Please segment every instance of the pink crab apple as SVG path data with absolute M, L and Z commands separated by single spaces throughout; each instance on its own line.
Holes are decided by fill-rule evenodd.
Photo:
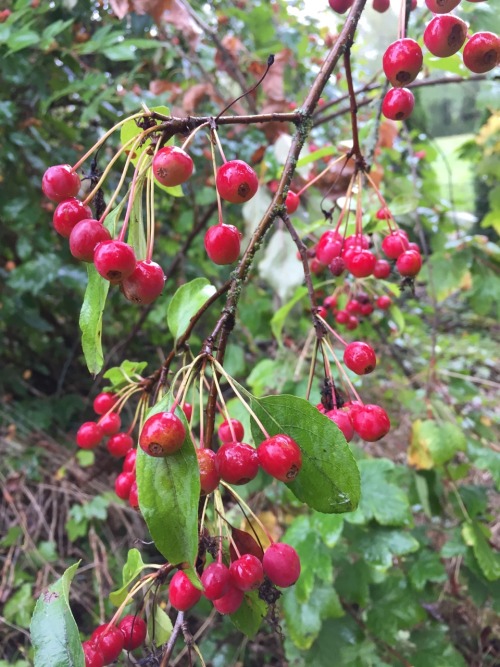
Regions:
M 186 611 L 195 605 L 200 599 L 203 592 L 194 586 L 186 574 L 182 571 L 178 570 L 171 579 L 169 587 L 169 601 L 174 608 L 179 611 Z
M 276 586 L 283 587 L 288 587 L 293 585 L 299 578 L 301 569 L 299 556 L 293 547 L 287 544 L 281 543 L 273 543 L 267 549 L 264 554 L 262 566 L 266 575 Z
M 163 290 L 165 282 L 165 275 L 162 268 L 157 263 L 150 260 L 142 260 L 137 263 L 135 268 L 131 274 L 121 282 L 120 288 L 126 299 L 134 303 L 145 305 L 152 303 L 159 297 Z
M 417 76 L 423 64 L 423 56 L 421 48 L 417 42 L 410 38 L 403 38 L 395 41 L 387 48 L 383 56 L 383 69 L 387 78 L 394 87 L 402 87 L 413 81 Z
M 71 254 L 77 259 L 89 263 L 93 262 L 95 248 L 101 242 L 111 240 L 111 236 L 108 230 L 104 227 L 102 223 L 94 219 L 84 219 L 77 223 L 71 231 L 69 238 L 69 245 Z
M 268 438 L 259 444 L 257 451 L 260 466 L 270 475 L 283 482 L 288 483 L 292 482 L 299 473 L 302 466 L 302 456 L 301 451 L 297 443 L 291 438 L 284 434 L 279 434 Z
M 42 190 L 46 197 L 52 201 L 59 202 L 69 198 L 76 197 L 80 189 L 81 184 L 78 174 L 74 171 L 70 165 L 66 164 L 50 166 L 44 173 L 42 181 Z
M 205 235 L 204 244 L 208 256 L 216 265 L 225 265 L 234 263 L 238 259 L 240 252 L 241 236 L 239 231 L 234 225 L 219 224 L 209 227 Z
M 192 158 L 181 148 L 174 146 L 165 146 L 159 150 L 153 158 L 152 167 L 153 173 L 157 181 L 161 184 L 168 187 L 172 187 L 180 185 L 189 179 L 192 174 L 194 166 Z
M 447 14 L 434 16 L 427 25 L 424 31 L 423 37 L 424 43 L 427 48 L 434 56 L 442 58 L 448 57 L 459 51 L 466 39 L 468 27 L 466 23 L 458 17 Z
M 74 197 L 61 201 L 56 208 L 53 215 L 53 225 L 55 230 L 63 237 L 68 238 L 75 225 L 82 220 L 87 219 L 91 219 L 92 213 L 90 207 Z
M 385 117 L 391 120 L 406 120 L 411 114 L 414 107 L 415 101 L 413 93 L 408 88 L 392 88 L 385 95 L 382 105 L 382 112 Z

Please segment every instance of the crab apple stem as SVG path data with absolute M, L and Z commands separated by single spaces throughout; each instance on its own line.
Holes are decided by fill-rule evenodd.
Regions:
M 73 171 L 76 171 L 92 154 L 96 150 L 106 141 L 108 137 L 112 135 L 117 129 L 127 122 L 135 119 L 141 117 L 145 117 L 151 114 L 144 114 L 143 112 L 139 112 L 122 120 L 105 133 L 85 154 L 72 168 Z
M 257 425 L 264 435 L 267 440 L 270 436 L 269 434 L 261 422 L 247 402 L 243 398 L 238 390 L 234 384 L 232 379 L 224 369 L 222 366 L 215 358 L 211 357 L 212 364 L 225 378 L 231 387 L 233 391 L 239 399 L 245 408 L 253 418 Z
M 200 532 L 199 533 L 201 538 L 201 536 L 203 531 L 203 527 L 205 519 L 206 512 L 210 496 L 211 495 L 206 495 L 204 501 L 199 524 L 200 528 Z
M 357 400 L 362 404 L 364 404 L 360 396 L 356 390 L 342 366 L 336 356 L 330 344 L 325 340 L 324 342 L 326 346 L 333 358 L 342 377 Z
M 343 154 L 339 157 L 331 160 L 326 167 L 326 168 L 321 171 L 321 173 L 316 176 L 310 181 L 303 186 L 296 194 L 300 197 L 306 190 L 319 180 L 327 173 L 329 172 L 331 168 L 337 163 L 346 158 Z
M 369 174 L 370 173 L 365 172 L 365 176 L 370 184 L 373 188 L 378 199 L 381 204 L 388 212 L 390 217 L 387 220 L 388 227 L 390 232 L 394 231 L 391 226 L 391 221 L 393 222 L 395 227 L 397 228 L 397 224 L 395 220 L 385 199 L 377 186 L 374 181 Z
M 356 205 L 356 215 L 355 226 L 356 234 L 361 236 L 363 232 L 362 209 L 362 190 L 361 175 L 360 171 L 357 175 L 357 182 Z
M 129 435 L 132 433 L 139 419 L 139 416 L 143 405 L 147 404 L 147 395 L 143 395 L 139 400 L 135 410 L 134 415 L 132 422 L 127 431 Z
M 325 349 L 322 345 L 321 350 L 323 360 L 323 364 L 324 368 L 325 376 L 329 383 L 329 389 L 330 387 L 332 401 L 334 408 L 337 408 L 337 400 L 335 390 L 335 383 L 331 371 L 330 362 L 328 358 L 327 354 L 325 354 Z
M 228 424 L 233 442 L 237 441 L 235 434 L 234 427 L 232 421 L 228 412 L 227 408 L 217 377 L 217 373 L 213 373 L 213 378 L 221 404 L 222 410 L 225 418 Z
M 310 367 L 306 392 L 306 400 L 310 400 L 310 393 L 312 388 L 312 384 L 314 377 L 317 359 L 318 339 L 315 335 L 315 331 L 313 327 L 311 333 L 314 337 L 314 342 L 311 362 Z
M 192 131 L 186 139 L 181 146 L 181 150 L 186 150 L 186 149 L 189 144 L 200 130 L 210 125 L 210 121 L 208 121 L 200 125 Z
M 245 509 L 257 523 L 263 531 L 266 536 L 269 540 L 272 545 L 274 540 L 269 532 L 265 526 L 259 518 L 250 507 L 236 491 L 229 485 L 223 481 L 221 483 Z
M 184 371 L 184 376 L 177 391 L 175 398 L 170 409 L 171 412 L 173 413 L 177 407 L 182 401 L 182 397 L 186 389 L 190 384 L 193 378 L 194 370 L 199 361 L 203 358 L 203 355 L 198 355 L 187 367 L 183 367 L 176 375 L 172 384 L 173 387 L 176 382 L 180 372 Z
M 217 130 L 213 127 L 211 131 L 216 143 L 220 154 L 224 163 L 226 163 L 227 162 L 218 134 Z
M 336 338 L 345 346 L 347 346 L 347 342 L 325 321 L 322 317 L 318 315 L 318 318 L 329 332 Z
M 118 236 L 118 241 L 123 242 L 124 240 L 133 207 L 134 201 L 136 194 L 138 178 L 142 161 L 147 155 L 146 153 L 142 153 L 135 168 L 131 186 L 128 200 L 126 212 L 123 224 L 120 232 Z M 139 195 L 140 197 L 142 194 L 142 186 Z
M 159 573 L 153 573 L 147 575 L 139 580 L 131 589 L 127 594 L 126 598 L 117 610 L 108 625 L 115 625 L 117 620 L 119 619 L 123 611 L 133 598 L 136 593 L 142 588 L 143 588 L 157 577 Z
M 214 183 L 216 183 L 217 175 L 217 168 L 215 155 L 214 144 L 211 136 L 210 144 L 211 150 L 212 161 L 214 177 Z M 221 197 L 216 186 L 216 194 L 218 210 L 218 216 L 219 224 L 223 224 L 222 203 Z
M 343 205 L 334 231 L 338 233 L 345 216 L 346 219 L 345 224 L 345 228 L 343 234 L 344 240 L 347 234 L 347 230 L 349 218 L 351 197 L 354 184 L 354 174 L 351 178 L 346 192 L 344 204 Z
M 406 0 L 401 0 L 400 10 L 399 14 L 398 33 L 398 38 L 401 39 L 405 37 L 405 32 L 406 32 L 405 28 L 406 8 Z

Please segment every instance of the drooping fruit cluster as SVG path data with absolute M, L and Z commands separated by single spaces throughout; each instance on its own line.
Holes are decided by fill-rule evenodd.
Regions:
M 82 643 L 85 660 L 85 667 L 103 667 L 111 664 L 118 660 L 122 650 L 132 651 L 140 647 L 145 641 L 147 633 L 147 627 L 145 621 L 139 616 L 128 615 L 123 618 L 117 626 L 109 624 L 102 624 L 95 629 L 89 640 Z
M 117 395 L 111 392 L 101 392 L 94 400 L 93 405 L 94 411 L 99 418 L 95 421 L 86 422 L 80 426 L 76 435 L 76 441 L 78 446 L 83 449 L 94 449 L 105 437 L 109 437 L 107 444 L 108 451 L 114 456 L 124 456 L 133 445 L 133 441 L 129 434 L 119 432 L 121 427 L 121 418 L 119 412 L 115 411 L 119 398 Z

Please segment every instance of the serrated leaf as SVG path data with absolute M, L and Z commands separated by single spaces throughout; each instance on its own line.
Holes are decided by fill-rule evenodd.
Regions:
M 134 376 L 140 376 L 143 371 L 147 366 L 147 362 L 137 362 L 126 360 L 124 360 L 119 367 L 114 367 L 109 369 L 104 373 L 103 377 L 108 380 L 111 386 L 106 388 L 117 391 L 126 386 L 138 378 Z
M 416 420 L 412 427 L 412 437 L 408 455 L 408 463 L 421 471 L 442 465 L 452 459 L 458 451 L 464 451 L 466 447 L 466 440 L 463 431 L 453 423 L 445 422 L 441 423 L 431 420 Z
M 392 566 L 393 556 L 400 556 L 417 551 L 419 548 L 419 543 L 411 534 L 401 531 L 382 528 L 360 531 L 353 542 L 352 548 L 363 556 L 366 562 L 383 569 L 386 569 Z
M 181 409 L 177 408 L 176 413 L 186 426 L 186 437 L 180 450 L 171 455 L 161 458 L 151 457 L 139 448 L 137 458 L 137 481 L 140 508 L 156 547 L 171 564 L 178 564 L 184 562 L 194 565 L 198 550 L 198 505 L 200 494 L 200 486 L 199 471 L 195 449 L 190 436 L 187 422 Z M 168 410 L 172 404 L 172 397 L 168 394 L 148 412 L 148 417 L 159 412 Z
M 263 620 L 266 616 L 268 607 L 266 603 L 258 597 L 258 591 L 252 591 L 244 595 L 243 602 L 239 609 L 234 613 L 230 615 L 231 620 L 238 629 L 248 637 L 251 638 L 255 636 L 261 625 Z
M 409 579 L 416 590 L 423 590 L 427 582 L 443 582 L 447 580 L 447 576 L 445 568 L 438 555 L 432 551 L 426 550 L 422 550 L 418 555 L 415 561 L 409 569 Z
M 186 330 L 192 317 L 196 314 L 200 307 L 216 292 L 216 288 L 205 278 L 196 278 L 180 287 L 175 293 L 170 302 L 167 313 L 167 324 L 176 342 Z
M 94 264 L 87 264 L 88 282 L 80 314 L 79 323 L 80 329 L 82 333 L 82 347 L 85 359 L 90 374 L 97 375 L 101 369 L 104 361 L 102 346 L 102 319 L 107 296 L 109 289 L 110 283 L 99 275 Z
M 294 481 L 287 485 L 297 498 L 312 508 L 324 513 L 339 513 L 352 511 L 358 505 L 360 494 L 360 478 L 356 463 L 342 433 L 335 424 L 304 399 L 289 395 L 278 395 L 258 399 L 251 397 L 252 406 L 256 414 L 270 435 L 282 433 L 287 434 L 299 444 L 302 454 L 302 468 Z M 252 419 L 252 432 L 255 442 L 262 441 L 263 435 L 256 423 Z
M 79 561 L 67 569 L 60 579 L 43 591 L 37 601 L 30 626 L 31 637 L 34 649 L 34 667 L 85 667 L 85 660 L 78 629 L 69 605 L 69 589 L 73 578 L 79 566 Z
M 275 312 L 271 320 L 271 331 L 281 347 L 283 345 L 281 335 L 285 321 L 293 308 L 307 293 L 307 288 L 303 286 L 297 288 L 292 298 Z
M 372 606 L 367 615 L 367 626 L 377 637 L 381 637 L 385 641 L 391 643 L 395 641 L 399 631 L 403 629 L 411 628 L 424 620 L 426 616 L 426 612 L 422 607 L 417 595 L 410 589 L 406 579 L 396 574 L 386 579 L 383 583 L 371 587 Z
M 166 612 L 157 604 L 153 611 L 148 616 L 147 626 L 148 628 L 148 635 L 151 642 L 158 647 L 166 643 L 169 639 L 173 630 L 173 626 L 170 618 Z
M 122 146 L 132 139 L 138 137 L 144 130 L 138 126 L 135 119 L 129 120 L 122 125 L 120 132 L 120 141 Z M 143 152 L 151 146 L 151 139 L 146 137 L 146 140 L 139 146 L 134 149 L 134 154 L 131 160 L 132 164 L 136 166 L 139 159 Z M 170 111 L 168 107 L 162 106 L 152 108 L 150 110 L 169 117 Z M 132 141 L 127 147 L 127 151 L 131 150 L 134 144 Z M 157 126 L 162 121 L 156 121 Z M 173 142 L 170 140 L 169 144 Z
M 411 524 L 412 518 L 408 497 L 400 487 L 390 482 L 389 475 L 395 466 L 389 459 L 368 459 L 360 461 L 358 465 L 361 477 L 361 500 L 356 514 L 362 515 L 364 523 L 374 518 L 380 525 L 392 526 L 407 525 Z M 356 517 L 355 522 L 358 522 Z
M 490 581 L 494 581 L 500 578 L 500 558 L 498 554 L 493 551 L 488 542 L 483 531 L 484 526 L 475 521 L 467 521 L 462 528 L 462 536 L 467 545 L 472 547 L 476 559 L 485 577 Z

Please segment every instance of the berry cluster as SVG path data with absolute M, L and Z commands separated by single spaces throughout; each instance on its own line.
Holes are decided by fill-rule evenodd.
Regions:
M 119 432 L 121 427 L 121 418 L 119 412 L 119 397 L 115 394 L 111 392 L 102 392 L 94 399 L 93 406 L 94 411 L 99 418 L 97 421 L 92 421 L 86 422 L 79 427 L 76 437 L 77 445 L 83 449 L 95 449 L 103 439 L 108 436 L 107 447 L 109 453 L 116 457 L 124 457 L 133 446 L 133 440 L 129 433 Z
M 140 647 L 145 641 L 147 633 L 147 627 L 145 621 L 139 616 L 128 615 L 123 618 L 117 626 L 111 623 L 99 625 L 91 635 L 90 639 L 82 643 L 85 660 L 85 667 L 103 667 L 116 661 L 123 650 L 132 651 Z
M 323 413 L 336 424 L 343 434 L 347 442 L 351 441 L 355 432 L 364 440 L 368 442 L 374 442 L 379 440 L 389 433 L 391 423 L 386 411 L 381 407 L 375 404 L 363 404 L 358 401 L 350 401 L 344 403 L 341 408 L 336 408 L 327 411 L 321 402 L 317 406 L 318 410 Z
M 353 330 L 357 329 L 360 323 L 360 319 L 369 317 L 375 312 L 375 308 L 384 311 L 388 310 L 392 304 L 392 298 L 384 293 L 374 299 L 364 291 L 353 292 L 349 289 L 349 296 L 343 307 L 338 307 L 339 296 L 335 293 L 325 298 L 319 312 L 320 316 L 326 319 L 331 314 L 337 324 L 345 326 L 347 330 Z

